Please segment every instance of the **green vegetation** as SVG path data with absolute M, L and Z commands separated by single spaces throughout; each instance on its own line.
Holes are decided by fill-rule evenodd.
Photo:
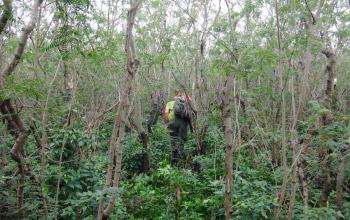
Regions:
M 108 0 L 20 1 L 2 0 L 0 7 L 0 219 L 211 219 L 306 219 L 333 220 L 350 219 L 350 21 L 349 2 L 345 1 L 310 0 L 298 1 L 152 0 L 116 1 Z M 162 119 L 165 104 L 173 99 L 176 90 L 191 96 L 191 123 L 193 131 L 189 132 L 178 164 L 171 163 L 172 141 L 167 125 Z

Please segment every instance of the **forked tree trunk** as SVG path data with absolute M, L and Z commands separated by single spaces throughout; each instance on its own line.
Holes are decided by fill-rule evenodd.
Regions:
M 231 111 L 232 99 L 232 92 L 234 88 L 234 76 L 230 75 L 227 79 L 221 95 L 221 106 L 220 104 L 222 114 L 223 124 L 224 129 L 226 146 L 225 161 L 225 187 L 224 200 L 225 216 L 225 220 L 230 220 L 233 212 L 232 203 L 233 174 L 233 131 Z
M 122 153 L 125 134 L 125 124 L 128 119 L 130 106 L 129 100 L 129 96 L 132 92 L 134 81 L 135 74 L 136 74 L 139 62 L 136 58 L 133 36 L 132 32 L 135 20 L 136 13 L 142 1 L 143 0 L 134 0 L 128 12 L 127 21 L 127 28 L 125 48 L 127 56 L 127 74 L 124 85 L 125 85 L 117 112 L 116 116 L 108 153 L 109 155 L 108 169 L 103 193 L 101 196 L 99 203 L 98 220 L 104 219 L 108 219 L 115 205 L 116 198 L 116 194 L 119 187 L 119 183 L 121 172 Z M 113 182 L 112 181 L 113 190 L 108 205 L 106 209 L 104 209 L 104 197 L 106 192 L 110 187 L 113 173 L 114 173 Z M 115 164 L 114 171 L 113 170 L 113 159 Z

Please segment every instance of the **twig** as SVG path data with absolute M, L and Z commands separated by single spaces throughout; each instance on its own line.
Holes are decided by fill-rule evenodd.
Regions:
M 313 25 L 316 25 L 316 19 L 308 4 L 307 0 L 304 0 L 307 10 L 308 10 L 312 17 L 313 23 L 312 21 Z
M 96 124 L 97 120 L 99 120 L 101 118 L 107 113 L 113 110 L 120 102 L 121 101 L 118 101 L 115 103 L 107 109 L 102 112 L 97 116 L 94 118 L 92 118 L 91 122 L 88 123 L 87 127 L 90 131 Z

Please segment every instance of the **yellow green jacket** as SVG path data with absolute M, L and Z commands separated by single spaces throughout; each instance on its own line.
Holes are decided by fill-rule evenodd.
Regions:
M 174 112 L 174 107 L 175 101 L 171 101 L 166 104 L 165 113 L 166 116 L 168 121 L 172 121 L 175 117 Z

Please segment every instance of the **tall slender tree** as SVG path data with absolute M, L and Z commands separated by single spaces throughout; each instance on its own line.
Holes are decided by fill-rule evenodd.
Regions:
M 98 219 L 108 219 L 114 207 L 121 174 L 121 168 L 123 144 L 125 136 L 125 124 L 128 119 L 129 115 L 130 104 L 129 95 L 131 94 L 133 87 L 135 75 L 136 75 L 139 62 L 136 58 L 135 46 L 134 45 L 133 30 L 136 14 L 141 4 L 142 0 L 134 0 L 132 3 L 128 11 L 126 36 L 125 43 L 125 51 L 127 55 L 127 62 L 126 69 L 127 73 L 121 98 L 116 115 L 108 154 L 108 169 L 104 188 L 104 192 L 109 189 L 113 175 L 114 175 L 112 185 L 114 189 L 108 202 L 108 206 L 104 209 L 104 193 L 101 196 L 99 204 Z

